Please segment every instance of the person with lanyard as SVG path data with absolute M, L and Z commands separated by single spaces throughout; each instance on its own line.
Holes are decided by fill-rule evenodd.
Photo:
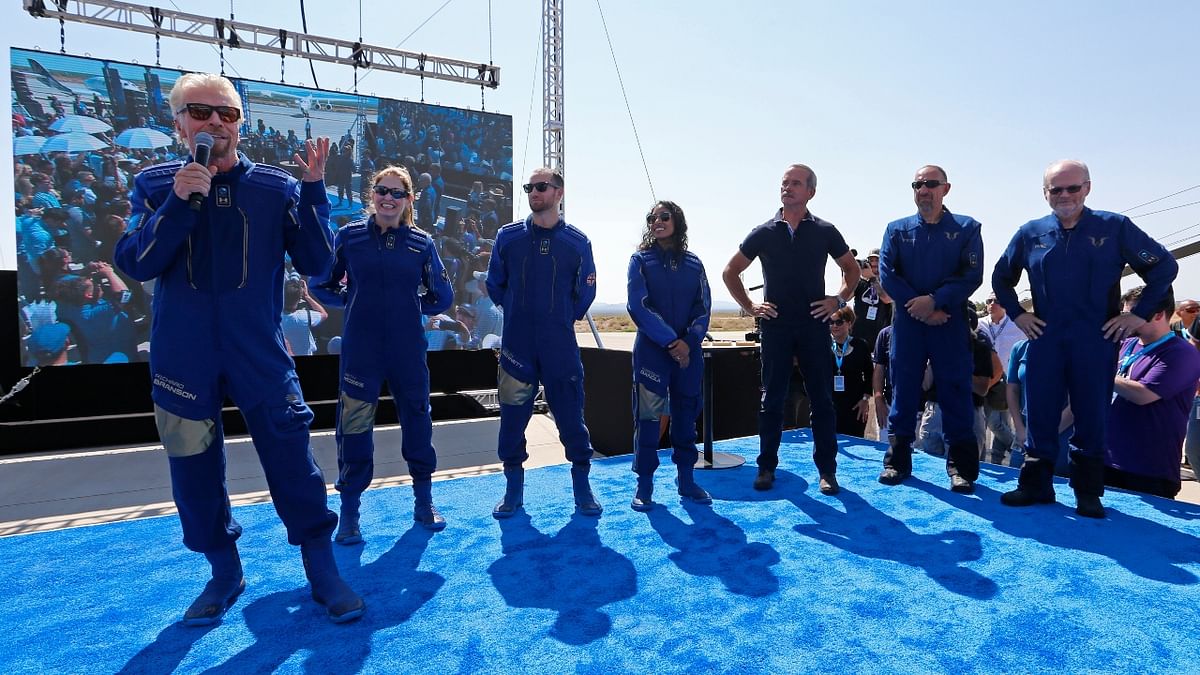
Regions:
M 1076 428 L 1070 442 L 1071 483 L 1076 499 L 1076 512 L 1084 517 L 1103 518 L 1105 436 L 1116 368 L 1117 342 L 1135 334 L 1153 315 L 1178 273 L 1178 264 L 1167 249 L 1140 230 L 1126 215 L 1089 209 L 1083 204 L 1091 189 L 1090 171 L 1082 161 L 1065 160 L 1052 163 L 1043 174 L 1043 193 L 1053 213 L 1020 226 L 991 274 L 993 290 L 1008 314 L 1029 338 L 1026 393 L 1028 413 L 1026 454 L 1016 489 L 1002 494 L 1001 503 L 1016 507 L 1055 503 L 1052 475 L 1060 447 L 1058 430 L 1063 402 L 1069 399 Z M 1147 283 L 1142 297 L 1129 311 L 1120 311 L 1120 278 L 1127 264 Z M 1033 312 L 1022 309 L 1014 288 L 1027 271 L 1033 300 Z
M 836 419 L 830 387 L 824 385 L 832 381 L 831 360 L 825 356 L 829 337 L 826 323 L 833 313 L 848 303 L 861 275 L 860 267 L 836 226 L 812 214 L 807 205 L 816 194 L 817 178 L 811 168 L 800 163 L 787 167 L 780 186 L 781 209 L 771 218 L 751 231 L 724 269 L 722 279 L 733 298 L 746 313 L 761 320 L 762 395 L 758 424 L 760 447 L 754 490 L 770 490 L 774 484 L 784 419 L 784 409 L 795 360 L 806 382 L 823 384 L 808 388 L 812 419 L 813 456 L 819 475 L 819 491 L 830 496 L 840 491 L 836 478 L 837 458 Z M 757 256 L 761 259 L 765 298 L 761 303 L 752 302 L 740 276 Z M 825 268 L 831 257 L 842 271 L 842 283 L 835 296 L 825 294 Z
M 864 434 L 870 410 L 870 401 L 872 397 L 872 385 L 873 367 L 870 348 L 863 338 L 851 335 L 855 324 L 855 314 L 853 309 L 847 306 L 836 310 L 830 319 L 831 353 L 833 367 L 832 394 L 836 416 L 836 430 L 838 434 L 860 437 Z
M 992 442 L 990 448 L 990 457 L 980 457 L 996 464 L 1002 464 L 1013 446 L 1015 439 L 1011 412 L 1007 404 L 1006 383 L 1003 378 L 986 393 L 984 408 L 984 421 L 987 429 L 992 432 Z M 1002 368 L 1005 372 L 1011 359 L 1013 347 L 1018 341 L 1025 339 L 1025 335 L 1008 316 L 1002 305 L 996 301 L 995 294 L 991 293 L 986 301 L 986 312 L 979 322 L 980 329 L 990 339 L 992 347 L 999 359 Z
M 873 348 L 880 330 L 892 323 L 893 307 L 891 298 L 883 288 L 879 280 L 879 269 L 880 249 L 874 248 L 869 251 L 862 267 L 862 276 L 856 287 L 853 306 L 855 318 L 853 330 L 853 335 L 862 339 Z
M 638 483 L 631 506 L 636 511 L 649 511 L 653 506 L 653 475 L 659 464 L 660 417 L 669 414 L 672 460 L 677 470 L 677 492 L 683 499 L 702 504 L 712 504 L 712 497 L 694 481 L 694 466 L 698 458 L 696 420 L 702 410 L 703 355 L 700 347 L 709 327 L 711 299 L 705 270 L 698 256 L 688 250 L 687 221 L 680 207 L 672 201 L 659 201 L 648 212 L 640 246 L 630 259 L 627 278 L 628 312 L 638 328 L 633 350 L 633 399 L 636 445 L 633 467 Z
M 882 285 L 902 311 L 897 311 L 893 326 L 890 362 L 895 395 L 888 422 L 889 442 L 879 483 L 898 486 L 912 473 L 912 447 L 927 362 L 930 366 L 942 415 L 944 435 L 948 445 L 946 469 L 953 492 L 972 494 L 979 469 L 979 452 L 974 427 L 974 409 L 971 396 L 972 374 L 972 344 L 968 322 L 968 298 L 982 282 L 983 247 L 980 223 L 969 216 L 954 214 L 943 205 L 951 186 L 944 168 L 928 164 L 917 171 L 910 185 L 918 213 L 888 224 L 881 249 L 880 274 Z
M 1172 498 L 1180 491 L 1179 450 L 1184 440 L 1200 373 L 1200 353 L 1186 340 L 1179 338 L 1170 328 L 1169 323 L 1175 302 L 1169 290 L 1148 321 L 1122 345 L 1111 408 L 1108 420 L 1105 479 L 1106 485 Z M 1122 298 L 1125 311 L 1130 311 L 1139 301 L 1146 287 L 1140 287 L 1127 292 Z
M 314 290 L 329 304 L 346 307 L 340 357 L 340 387 L 336 432 L 339 472 L 336 487 L 341 494 L 341 519 L 334 541 L 345 546 L 361 542 L 360 510 L 361 496 L 373 478 L 373 432 L 381 386 L 387 382 L 402 430 L 401 450 L 411 475 L 414 498 L 413 520 L 430 530 L 442 530 L 447 523 L 433 504 L 431 483 L 437 462 L 432 437 L 429 372 L 426 361 L 425 315 L 436 315 L 450 308 L 454 293 L 431 236 L 413 224 L 413 184 L 405 168 L 390 165 L 373 175 L 369 218 L 336 231 L 330 272 L 314 283 Z

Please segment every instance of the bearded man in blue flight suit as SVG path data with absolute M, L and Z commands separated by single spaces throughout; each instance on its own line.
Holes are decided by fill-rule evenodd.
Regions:
M 499 519 L 511 517 L 523 503 L 523 462 L 527 459 L 525 430 L 530 420 L 539 381 L 544 385 L 546 399 L 554 418 L 571 470 L 574 498 L 579 511 L 585 515 L 599 516 L 603 509 L 593 495 L 589 485 L 590 459 L 593 452 L 583 417 L 583 369 L 573 323 L 583 318 L 595 297 L 595 268 L 590 241 L 581 231 L 560 219 L 559 208 L 564 192 L 563 176 L 550 168 L 535 169 L 524 187 L 532 213 L 525 220 L 506 225 L 498 232 L 488 268 L 487 291 L 493 302 L 504 309 L 504 328 L 497 387 L 501 411 L 498 454 L 504 466 L 507 492 L 492 512 Z
M 703 355 L 700 347 L 709 327 L 711 298 L 705 270 L 698 256 L 687 249 L 687 222 L 681 208 L 672 201 L 660 201 L 651 209 L 638 251 L 631 257 L 627 277 L 628 311 L 638 329 L 633 348 L 633 399 L 636 447 L 632 467 L 637 476 L 637 488 L 631 505 L 634 510 L 645 511 L 652 509 L 653 476 L 659 464 L 658 444 L 661 434 L 660 417 L 669 413 L 672 459 L 677 468 L 677 492 L 684 498 L 700 504 L 712 504 L 712 497 L 694 481 L 694 468 L 699 454 L 696 444 L 696 420 L 702 408 Z
M 889 359 L 895 395 L 888 421 L 889 444 L 879 482 L 896 486 L 912 474 L 912 449 L 926 363 L 930 363 L 943 415 L 943 427 L 949 446 L 946 465 L 953 492 L 973 493 L 979 470 L 978 442 L 974 432 L 974 409 L 971 397 L 972 336 L 966 313 L 973 311 L 968 298 L 983 282 L 983 248 L 980 223 L 970 217 L 951 213 L 942 203 L 951 186 L 943 168 L 928 164 L 917 172 L 911 185 L 918 213 L 888 224 L 881 247 L 879 271 L 881 283 L 896 305 Z
M 1069 400 L 1075 421 L 1070 447 L 1071 479 L 1079 515 L 1101 519 L 1105 514 L 1102 504 L 1107 417 L 1113 396 L 1119 342 L 1131 336 L 1154 314 L 1178 273 L 1178 264 L 1167 249 L 1144 233 L 1125 215 L 1089 209 L 1083 204 L 1090 191 L 1090 173 L 1083 161 L 1066 160 L 1053 163 L 1044 172 L 1043 193 L 1054 213 L 1022 225 L 993 269 L 992 284 L 996 297 L 1019 328 L 1029 337 L 1026 390 L 1028 412 L 1026 454 L 1016 489 L 1002 495 L 1001 502 L 1012 507 L 1055 502 L 1052 480 L 1060 446 L 1058 427 L 1062 406 Z M 1120 279 L 1126 263 L 1146 282 L 1146 288 L 1132 312 L 1122 312 Z M 1033 312 L 1023 310 L 1014 289 L 1024 271 L 1028 273 L 1033 301 Z
M 155 279 L 150 365 L 157 426 L 170 463 L 173 492 L 182 525 L 185 546 L 206 556 L 212 568 L 212 578 L 184 615 L 185 625 L 216 624 L 246 586 L 236 545 L 242 528 L 232 517 L 226 484 L 221 406 L 227 395 L 239 406 L 258 454 L 277 510 L 287 529 L 289 543 L 300 546 L 313 597 L 336 623 L 361 617 L 366 604 L 339 576 L 329 540 L 338 518 L 326 505 L 325 481 L 310 452 L 309 427 L 313 414 L 304 401 L 292 360 L 285 350 L 281 326 L 284 256 L 289 254 L 296 269 L 309 275 L 324 272 L 331 257 L 329 210 L 323 179 L 329 139 L 307 142 L 307 159 L 294 157 L 304 174 L 302 183 L 280 168 L 255 164 L 237 152 L 242 101 L 229 79 L 211 74 L 187 74 L 177 81 L 170 96 L 177 135 L 195 153 L 195 135 L 206 131 L 214 140 L 208 167 L 190 160 L 173 162 L 143 170 L 135 180 L 131 227 L 116 245 L 116 263 L 139 282 Z

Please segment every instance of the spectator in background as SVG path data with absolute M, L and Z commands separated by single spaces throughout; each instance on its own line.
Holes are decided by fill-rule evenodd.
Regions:
M 829 323 L 831 338 L 831 358 L 833 367 L 832 394 L 837 423 L 836 428 L 839 434 L 862 437 L 865 431 L 871 400 L 873 371 L 870 347 L 863 338 L 851 335 L 856 323 L 855 311 L 847 306 L 834 311 Z
M 1014 442 L 1012 420 L 1007 402 L 1006 385 L 1002 376 L 1000 381 L 990 388 L 985 396 L 984 413 L 986 428 L 991 431 L 993 436 L 989 456 L 982 458 L 996 464 L 1003 463 Z M 979 330 L 987 335 L 999 360 L 1002 373 L 1010 361 L 1013 347 L 1016 343 L 1024 338 L 1024 334 L 1008 316 L 1002 305 L 996 301 L 994 291 L 986 300 L 987 313 L 979 322 Z
M 1193 299 L 1186 299 L 1178 304 L 1170 323 L 1170 329 L 1184 339 L 1190 340 L 1196 335 L 1190 331 L 1200 315 L 1200 302 Z
M 1200 375 L 1200 355 L 1194 347 L 1170 330 L 1169 322 L 1174 308 L 1173 294 L 1169 291 L 1152 309 L 1153 315 L 1121 347 L 1111 409 L 1108 420 L 1105 465 L 1105 484 L 1173 499 L 1180 489 L 1179 448 L 1183 443 Z M 1123 311 L 1130 312 L 1138 305 L 1145 290 L 1144 285 L 1122 295 Z
M 862 276 L 855 290 L 854 309 L 855 318 L 853 336 L 862 338 L 873 349 L 880 330 L 892 323 L 893 307 L 891 299 L 881 285 L 879 279 L 879 266 L 880 250 L 876 248 L 870 251 L 865 261 L 866 265 L 862 267 Z
M 33 365 L 41 367 L 68 364 L 68 350 L 70 346 L 70 328 L 64 323 L 50 323 L 33 330 L 25 342 L 26 348 Z
M 889 433 L 887 422 L 890 412 L 892 400 L 892 384 L 889 359 L 892 326 L 888 325 L 883 328 L 877 337 L 872 354 L 873 369 L 872 382 L 874 409 L 879 429 L 879 440 L 886 440 Z
M 436 224 L 437 213 L 434 209 L 438 198 L 436 190 L 431 185 L 432 177 L 427 173 L 421 173 L 418 178 L 416 201 L 416 226 L 432 234 Z
M 282 315 L 282 329 L 290 347 L 293 356 L 307 356 L 316 353 L 316 344 L 312 330 L 327 320 L 329 315 L 325 309 L 309 292 L 307 282 L 302 278 L 288 278 L 284 284 L 284 305 Z
M 121 363 L 134 361 L 137 357 L 137 335 L 135 325 L 123 306 L 129 297 L 127 288 L 110 264 L 101 262 L 89 263 L 87 271 L 93 276 L 86 277 L 71 274 L 60 277 L 56 288 L 57 314 L 59 321 L 70 325 L 80 350 L 82 363 Z

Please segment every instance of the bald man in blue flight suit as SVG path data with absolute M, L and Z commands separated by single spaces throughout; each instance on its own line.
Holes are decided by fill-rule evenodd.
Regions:
M 1119 341 L 1132 336 L 1154 313 L 1177 275 L 1178 265 L 1171 253 L 1121 214 L 1089 209 L 1084 204 L 1091 188 L 1090 171 L 1082 161 L 1066 160 L 1053 163 L 1044 172 L 1043 193 L 1054 213 L 1022 225 L 993 269 L 992 284 L 996 297 L 1019 328 L 1029 337 L 1026 391 L 1028 411 L 1026 456 L 1016 489 L 1002 495 L 1001 502 L 1012 507 L 1055 502 L 1052 480 L 1060 446 L 1058 427 L 1062 406 L 1068 399 L 1076 422 L 1070 443 L 1071 485 L 1076 497 L 1076 512 L 1084 517 L 1104 518 L 1102 502 L 1107 414 L 1112 401 Z M 1121 312 L 1120 279 L 1126 263 L 1146 282 L 1145 290 L 1132 312 Z M 1028 273 L 1034 311 L 1024 311 L 1014 290 L 1024 271 Z
M 285 253 L 301 273 L 320 274 L 330 259 L 329 207 L 323 181 L 329 139 L 307 142 L 307 159 L 294 158 L 304 172 L 302 183 L 280 168 L 255 164 L 237 152 L 242 101 L 230 81 L 212 74 L 188 74 L 177 80 L 170 97 L 178 138 L 195 152 L 195 135 L 207 131 L 214 139 L 208 167 L 195 162 L 172 162 L 143 170 L 134 181 L 132 226 L 116 244 L 116 263 L 139 282 L 155 279 L 150 364 L 157 427 L 170 464 L 173 493 L 182 525 L 185 546 L 207 556 L 213 578 L 184 614 L 185 625 L 208 625 L 218 622 L 246 586 L 236 545 L 242 528 L 232 517 L 226 484 L 221 406 L 227 395 L 240 407 L 290 543 L 300 546 L 313 597 L 336 623 L 361 617 L 366 606 L 339 576 L 329 540 L 338 517 L 326 507 L 325 481 L 310 452 L 308 427 L 314 415 L 304 401 L 292 360 L 285 350 L 281 322 Z
M 710 495 L 694 481 L 694 468 L 699 454 L 696 445 L 696 420 L 702 408 L 703 355 L 700 346 L 708 329 L 711 311 L 711 297 L 705 270 L 697 254 L 687 250 L 687 223 L 681 208 L 672 201 L 660 201 L 647 216 L 647 224 L 639 250 L 631 258 L 627 276 L 628 310 L 638 329 L 633 348 L 634 408 L 636 449 L 632 467 L 637 476 L 637 487 L 631 507 L 639 512 L 652 509 L 653 477 L 659 463 L 660 416 L 669 413 L 672 459 L 677 468 L 677 491 L 681 497 L 703 505 L 713 503 Z
M 575 504 L 582 515 L 599 516 L 603 509 L 593 495 L 589 484 L 590 460 L 593 451 L 583 417 L 583 369 L 573 323 L 583 318 L 595 297 L 596 274 L 590 241 L 581 231 L 560 219 L 559 208 L 564 192 L 563 176 L 549 168 L 535 170 L 524 187 L 532 214 L 522 221 L 506 225 L 498 233 L 488 267 L 487 290 L 492 301 L 504 310 L 504 327 L 497 386 L 501 412 L 498 450 L 506 479 L 506 493 L 492 512 L 496 519 L 510 518 L 523 504 L 523 462 L 527 459 L 525 429 L 530 421 L 539 381 L 544 385 L 546 398 L 570 463 Z
M 889 444 L 879 482 L 896 486 L 912 474 L 911 456 L 925 366 L 930 362 L 943 414 L 943 429 L 949 444 L 946 468 L 953 492 L 973 493 L 979 470 L 978 443 L 973 429 L 974 409 L 971 397 L 972 353 L 971 329 L 968 324 L 969 296 L 981 285 L 983 277 L 983 248 L 980 223 L 970 217 L 952 213 L 943 204 L 951 187 L 944 169 L 930 164 L 918 170 L 911 184 L 918 213 L 888 224 L 881 247 L 879 270 L 881 284 L 896 304 L 889 358 L 895 395 L 888 420 Z

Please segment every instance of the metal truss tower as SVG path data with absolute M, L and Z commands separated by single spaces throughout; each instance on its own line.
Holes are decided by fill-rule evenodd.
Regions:
M 363 44 L 355 41 L 323 37 L 226 19 L 190 14 L 175 10 L 144 6 L 113 0 L 23 0 L 24 10 L 34 17 L 49 18 L 250 50 L 441 80 L 494 88 L 499 87 L 499 66 Z
M 563 58 L 563 0 L 543 0 L 543 88 L 544 92 L 543 109 L 543 157 L 545 166 L 556 170 L 565 176 L 564 168 L 564 81 Z

